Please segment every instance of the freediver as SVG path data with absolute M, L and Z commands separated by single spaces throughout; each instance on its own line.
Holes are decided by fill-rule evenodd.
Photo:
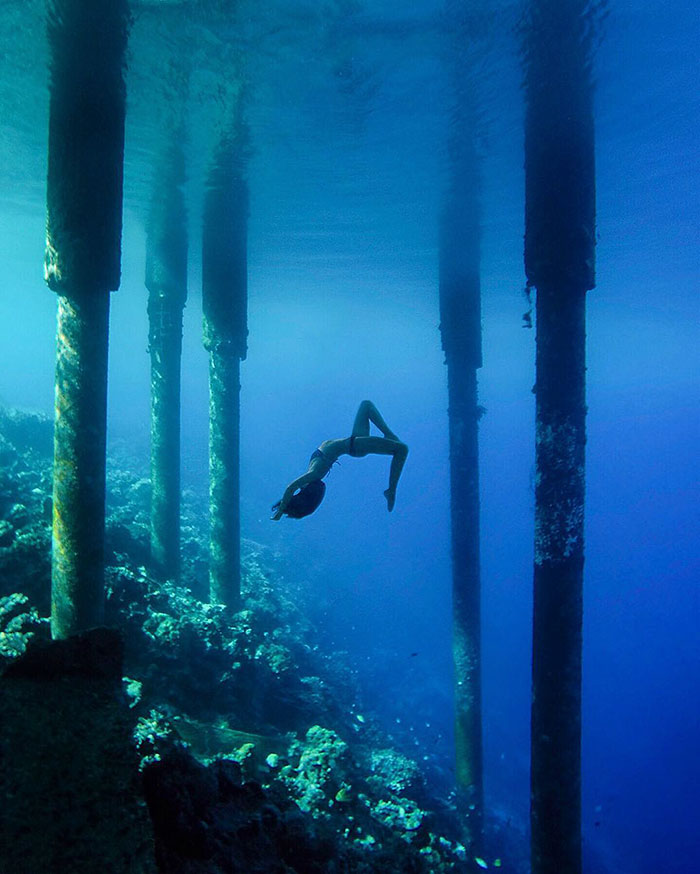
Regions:
M 271 519 L 276 521 L 286 515 L 292 518 L 302 518 L 314 512 L 320 504 L 325 494 L 325 485 L 322 481 L 342 454 L 360 458 L 370 454 L 392 455 L 389 477 L 389 486 L 384 492 L 389 513 L 394 508 L 397 484 L 408 454 L 408 448 L 389 427 L 373 402 L 364 399 L 359 406 L 350 437 L 326 440 L 311 454 L 307 471 L 288 485 L 281 500 L 273 505 Z M 370 422 L 382 432 L 382 437 L 370 436 Z

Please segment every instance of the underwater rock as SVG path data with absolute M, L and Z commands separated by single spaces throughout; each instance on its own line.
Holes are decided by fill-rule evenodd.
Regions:
M 152 820 L 156 839 L 156 852 L 159 865 L 163 870 L 164 856 L 179 855 L 191 859 L 201 859 L 207 855 L 207 828 L 203 820 L 209 807 L 216 803 L 217 785 L 215 775 L 184 751 L 173 751 L 169 756 L 147 766 L 143 774 L 144 793 Z M 174 866 L 168 865 L 165 870 L 177 870 Z
M 63 640 L 32 642 L 24 654 L 13 662 L 4 670 L 3 677 L 42 680 L 77 678 L 100 680 L 114 683 L 116 686 L 121 683 L 124 646 L 122 636 L 117 630 L 99 627 Z
M 240 766 L 228 760 L 218 760 L 207 767 L 200 764 L 185 751 L 179 750 L 146 767 L 143 774 L 144 792 L 154 825 L 157 859 L 160 870 L 169 874 L 200 874 L 218 872 L 229 874 L 294 874 L 327 874 L 341 870 L 334 862 L 335 846 L 327 839 L 318 838 L 312 826 L 289 801 L 264 791 L 259 782 L 242 780 Z
M 121 681 L 120 636 L 115 632 L 100 628 L 77 639 L 30 645 L 26 653 L 11 663 L 0 678 L 0 711 L 2 715 L 2 751 L 0 775 L 0 871 L 93 873 L 99 871 L 128 871 L 137 874 L 151 874 L 155 871 L 151 826 L 139 796 L 138 763 L 131 739 L 133 716 L 117 692 Z

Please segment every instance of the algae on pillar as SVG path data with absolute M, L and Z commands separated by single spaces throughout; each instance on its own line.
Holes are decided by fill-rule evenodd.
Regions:
M 596 8 L 585 0 L 530 0 L 525 22 L 525 147 L 526 203 L 525 263 L 528 286 L 536 288 L 536 448 L 532 706 L 531 729 L 531 818 L 533 874 L 581 874 L 581 682 L 585 461 L 585 295 L 594 285 L 595 193 L 594 130 L 591 75 L 591 41 L 596 31 Z
M 58 639 L 101 623 L 103 611 L 105 460 L 109 291 L 119 288 L 120 274 L 125 103 L 124 62 L 128 28 L 127 0 L 48 0 L 47 27 L 50 56 L 50 90 L 45 277 L 49 287 L 59 295 L 58 308 L 54 456 L 51 634 Z
M 240 363 L 247 355 L 247 241 L 248 197 L 239 137 L 223 138 L 208 178 L 203 217 L 202 286 L 204 322 L 204 344 L 209 354 L 210 426 L 209 456 L 210 474 L 210 599 L 235 610 L 240 603 Z
M 179 136 L 173 136 L 173 143 L 167 150 L 165 159 L 159 163 L 147 231 L 146 258 L 146 286 L 148 290 L 149 346 L 151 366 L 151 556 L 155 571 L 163 579 L 178 579 L 180 568 L 180 403 L 183 312 L 187 295 L 187 225 L 184 195 L 184 156 Z

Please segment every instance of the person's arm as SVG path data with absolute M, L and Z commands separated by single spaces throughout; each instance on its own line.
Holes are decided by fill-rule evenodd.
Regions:
M 294 480 L 288 485 L 279 503 L 274 507 L 275 511 L 271 519 L 277 521 L 282 517 L 289 502 L 296 491 L 302 488 L 309 483 L 319 478 L 316 474 L 307 472 Z

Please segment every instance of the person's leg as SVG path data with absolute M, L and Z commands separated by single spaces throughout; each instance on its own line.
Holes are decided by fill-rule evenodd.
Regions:
M 396 491 L 397 485 L 407 457 L 408 451 L 408 447 L 403 442 L 398 442 L 397 447 L 393 455 L 390 468 L 389 481 L 389 487 L 384 493 L 387 500 L 388 512 L 392 511 L 395 503 Z
M 389 487 L 384 493 L 387 500 L 388 510 L 392 510 L 394 506 L 397 485 L 408 454 L 408 447 L 403 442 L 380 437 L 366 436 L 356 436 L 354 443 L 354 453 L 356 457 L 363 457 L 369 454 L 392 455 L 389 479 Z
M 352 429 L 351 436 L 356 437 L 368 437 L 370 429 L 370 422 L 368 406 L 371 402 L 367 401 L 362 401 L 359 406 L 356 414 Z
M 378 410 L 374 403 L 368 400 L 365 400 L 360 403 L 353 426 L 352 432 L 352 436 L 359 437 L 368 437 L 370 432 L 370 422 L 374 424 L 382 433 L 386 439 L 398 442 L 399 438 L 396 435 L 389 427 Z

